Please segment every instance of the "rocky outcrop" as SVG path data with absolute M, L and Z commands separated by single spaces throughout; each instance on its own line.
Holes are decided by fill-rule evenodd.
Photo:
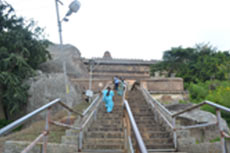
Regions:
M 71 107 L 81 102 L 82 102 L 82 92 L 77 84 L 72 85 L 69 80 L 69 77 L 74 78 L 80 78 L 88 76 L 87 70 L 85 66 L 81 60 L 81 54 L 79 50 L 75 47 L 71 45 L 50 45 L 48 49 L 51 55 L 52 59 L 40 65 L 40 71 L 38 71 L 38 75 L 34 77 L 27 81 L 30 87 L 29 91 L 29 95 L 30 95 L 28 104 L 26 110 L 27 113 L 31 112 L 40 107 L 57 98 L 61 98 L 62 102 L 66 103 L 67 105 Z M 65 81 L 64 66 L 65 65 L 68 88 L 68 94 L 67 94 Z M 53 113 L 55 113 L 62 109 L 64 109 L 59 106 L 55 106 L 52 110 Z M 40 117 L 43 117 L 43 114 L 41 114 Z
M 71 45 L 51 45 L 47 48 L 50 53 L 52 57 L 53 58 L 45 63 L 41 64 L 40 68 L 43 72 L 48 73 L 63 73 L 63 65 L 65 62 L 66 66 L 66 69 L 67 75 L 77 77 L 79 78 L 88 76 L 88 72 L 86 67 L 83 63 L 81 58 L 81 54 L 79 50 L 75 47 Z
M 28 113 L 40 107 L 57 98 L 61 98 L 62 102 L 66 104 L 71 107 L 81 102 L 82 102 L 81 97 L 81 90 L 75 86 L 71 85 L 71 84 L 68 80 L 67 82 L 69 90 L 69 92 L 67 95 L 66 91 L 65 78 L 64 74 L 60 73 L 52 73 L 46 74 L 40 73 L 39 75 L 35 77 L 30 79 L 28 82 L 30 85 L 29 94 L 30 96 L 29 101 L 27 107 L 27 113 Z M 57 106 L 55 106 L 51 111 L 55 113 L 56 112 L 64 108 L 61 108 Z

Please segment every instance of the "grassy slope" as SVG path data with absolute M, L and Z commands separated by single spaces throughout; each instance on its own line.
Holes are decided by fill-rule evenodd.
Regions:
M 4 151 L 3 150 L 4 142 L 8 140 L 14 140 L 29 141 L 33 141 L 37 136 L 41 134 L 41 133 L 44 129 L 45 125 L 45 121 L 43 119 L 42 121 L 38 121 L 31 124 L 29 127 L 17 132 L 15 132 L 11 134 L 4 137 L 0 137 L 0 153 Z M 55 143 L 59 143 L 61 142 L 61 138 L 65 133 L 66 128 L 59 127 L 51 124 L 50 127 L 50 131 L 48 141 L 51 142 Z M 60 121 L 60 119 L 66 116 L 67 116 L 67 111 L 63 110 L 59 112 L 52 117 L 51 118 L 51 119 L 56 121 Z M 87 108 L 89 104 L 84 102 L 82 102 L 74 107 L 74 110 L 82 112 L 85 108 Z

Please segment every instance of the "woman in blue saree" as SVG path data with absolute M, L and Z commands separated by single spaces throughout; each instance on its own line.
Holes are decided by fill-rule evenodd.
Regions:
M 123 80 L 121 81 L 120 82 L 118 88 L 117 94 L 120 96 L 123 96 L 124 89 L 125 85 Z
M 107 89 L 103 91 L 103 100 L 105 103 L 106 111 L 109 112 L 107 113 L 112 112 L 114 105 L 113 98 L 114 100 L 114 93 L 109 86 Z

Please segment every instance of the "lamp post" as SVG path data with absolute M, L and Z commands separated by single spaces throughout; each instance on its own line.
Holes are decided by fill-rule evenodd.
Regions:
M 90 73 L 89 86 L 89 90 L 93 89 L 92 88 L 92 74 L 95 62 L 94 60 L 90 60 L 89 62 L 90 66 Z
M 60 21 L 59 8 L 58 4 L 64 5 L 63 4 L 60 0 L 55 0 L 56 10 L 58 26 L 58 29 L 60 42 L 61 48 L 63 44 L 62 31 L 62 21 L 66 21 L 67 23 L 68 19 L 67 17 L 71 15 L 74 11 L 75 14 L 79 9 L 81 5 L 79 4 L 81 3 L 76 0 L 75 0 L 71 3 L 70 3 L 68 12 L 66 13 L 65 17 L 61 20 Z M 65 79 L 66 95 L 65 93 L 66 97 L 66 103 L 68 103 L 68 101 L 69 87 L 67 82 L 66 65 L 64 61 L 63 64 L 63 70 Z M 70 117 L 71 113 L 69 111 L 68 113 L 68 121 L 70 124 Z
M 89 88 L 86 92 L 86 96 L 90 99 L 89 100 L 90 103 L 93 96 L 92 85 L 92 75 L 95 64 L 95 61 L 91 59 L 90 61 L 89 59 L 89 67 L 90 65 L 89 69 L 90 73 L 89 74 Z
M 81 5 L 79 1 L 77 0 L 75 0 L 71 3 L 70 3 L 68 12 L 66 14 L 62 21 L 60 20 L 59 9 L 58 3 L 62 5 L 64 4 L 59 0 L 55 0 L 56 10 L 57 17 L 58 27 L 59 37 L 60 41 L 60 45 L 63 45 L 62 30 L 62 26 L 61 22 L 64 21 L 68 21 L 67 17 L 71 15 L 72 13 L 76 13 L 80 8 Z
M 62 35 L 62 27 L 60 19 L 59 10 L 58 1 L 61 5 L 62 3 L 62 2 L 58 0 L 55 0 L 56 10 L 57 17 L 58 27 L 59 37 L 61 46 L 63 44 Z

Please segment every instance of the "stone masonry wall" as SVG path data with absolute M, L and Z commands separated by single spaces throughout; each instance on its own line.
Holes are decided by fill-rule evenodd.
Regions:
M 92 90 L 95 92 L 100 92 L 108 82 L 111 82 L 111 79 L 93 79 L 92 84 Z M 78 84 L 82 91 L 84 91 L 88 89 L 89 89 L 89 79 L 76 79 L 72 78 L 71 81 L 71 83 L 75 85 L 76 84 Z
M 98 78 L 111 78 L 115 76 L 119 76 L 124 78 L 127 79 L 145 78 L 149 78 L 150 76 L 150 72 L 149 65 L 131 65 L 113 64 L 109 65 L 105 64 L 99 64 L 101 65 L 96 65 L 94 70 L 93 71 L 93 77 Z
M 179 78 L 155 78 L 151 79 L 146 79 L 140 80 L 141 85 L 145 88 L 151 92 L 151 91 L 158 92 L 158 94 L 162 94 L 161 93 L 173 91 L 179 93 L 183 93 L 184 91 L 183 83 L 183 79 Z M 112 82 L 112 78 L 105 79 L 101 79 L 95 78 L 92 81 L 92 90 L 95 92 L 97 92 L 103 89 L 103 88 L 108 82 Z M 75 84 L 79 84 L 80 87 L 83 91 L 89 89 L 89 80 L 88 78 L 82 79 L 78 79 L 72 78 L 71 81 L 71 83 Z M 137 80 L 133 79 L 126 79 L 125 81 L 128 83 L 133 83 Z
M 184 91 L 184 87 L 183 80 L 182 78 L 153 78 L 149 79 L 144 79 L 140 81 L 142 86 L 148 90 L 151 91 L 159 91 L 157 92 L 166 91 L 171 91 L 175 92 L 175 91 L 179 92 L 183 92 Z

